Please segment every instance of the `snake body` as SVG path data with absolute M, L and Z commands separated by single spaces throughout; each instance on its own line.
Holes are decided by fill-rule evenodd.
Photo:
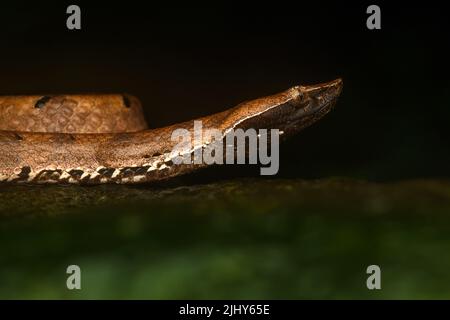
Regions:
M 207 164 L 174 164 L 171 152 L 177 142 L 171 139 L 172 132 L 176 129 L 194 130 L 194 121 L 189 121 L 157 129 L 148 129 L 139 100 L 131 95 L 52 95 L 47 96 L 0 96 L 0 183 L 64 183 L 87 184 L 114 183 L 140 183 L 160 180 L 191 172 Z M 230 129 L 267 128 L 279 129 L 285 137 L 293 134 L 315 122 L 326 114 L 334 106 L 342 88 L 342 81 L 340 79 L 327 83 L 309 86 L 296 86 L 277 94 L 242 103 L 231 109 L 212 115 L 197 119 L 202 121 L 204 129 L 215 128 L 225 132 Z M 201 148 L 211 142 L 205 138 L 201 138 Z

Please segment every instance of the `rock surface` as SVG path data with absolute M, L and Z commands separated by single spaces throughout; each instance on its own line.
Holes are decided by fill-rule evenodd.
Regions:
M 283 180 L 245 179 L 198 185 L 176 186 L 122 186 L 110 185 L 90 187 L 64 186 L 0 186 L 0 298 L 282 298 L 286 299 L 309 298 L 446 298 L 450 296 L 449 256 L 450 238 L 450 182 L 427 180 L 406 181 L 382 184 L 335 178 L 322 180 Z M 82 272 L 82 291 L 69 291 L 66 287 L 66 267 L 71 264 L 80 265 Z M 382 290 L 369 291 L 366 287 L 366 267 L 373 264 L 380 265 L 382 272 Z

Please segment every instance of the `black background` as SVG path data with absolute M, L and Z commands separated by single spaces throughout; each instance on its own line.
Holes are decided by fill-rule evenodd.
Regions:
M 245 100 L 275 93 L 297 84 L 310 84 L 327 81 L 340 77 L 344 78 L 344 91 L 336 109 L 327 117 L 281 146 L 279 177 L 300 177 L 349 176 L 374 180 L 432 177 L 449 177 L 450 100 L 448 12 L 442 2 L 373 2 L 381 7 L 382 30 L 366 29 L 366 9 L 372 2 L 351 4 L 341 1 L 315 1 L 234 3 L 212 1 L 208 3 L 172 2 L 155 4 L 145 1 L 52 3 L 37 2 L 2 3 L 0 25 L 0 95 L 93 92 L 127 92 L 138 96 L 143 103 L 150 127 L 158 127 L 223 110 Z M 79 4 L 82 14 L 82 30 L 76 31 L 66 29 L 66 7 L 71 4 Z M 256 168 L 226 166 L 204 174 L 224 177 L 259 174 Z
M 18 301 L 0 301 L 2 310 L 13 309 L 14 313 L 27 315 L 31 312 L 47 312 L 50 319 L 57 314 L 66 313 L 69 308 L 68 318 L 73 319 L 85 316 L 87 312 L 94 315 L 104 316 L 111 314 L 127 317 L 145 313 L 162 318 L 173 319 L 179 317 L 179 309 L 187 304 L 194 306 L 223 307 L 224 304 L 270 305 L 270 315 L 235 315 L 230 319 L 244 319 L 250 317 L 254 319 L 285 319 L 301 313 L 313 313 L 318 316 L 331 316 L 342 315 L 348 318 L 359 318 L 370 309 L 370 318 L 384 317 L 388 313 L 393 314 L 397 311 L 404 316 L 414 315 L 427 316 L 430 309 L 444 311 L 448 305 L 448 301 L 390 301 L 386 300 L 370 301 L 342 301 L 330 300 L 326 301 L 308 300 L 232 300 L 170 300 L 121 300 L 117 301 L 81 300 L 38 301 L 34 300 Z M 210 319 L 224 319 L 224 315 L 211 315 Z M 195 319 L 197 316 L 187 316 L 183 319 Z

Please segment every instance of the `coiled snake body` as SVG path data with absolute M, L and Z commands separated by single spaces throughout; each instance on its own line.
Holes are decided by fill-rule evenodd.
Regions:
M 181 128 L 193 131 L 194 122 L 190 121 L 157 129 L 148 129 L 138 99 L 128 95 L 58 95 L 54 96 L 0 96 L 0 182 L 9 183 L 71 183 L 88 184 L 111 183 L 137 183 L 161 180 L 190 172 L 207 164 L 173 164 L 171 151 L 177 142 L 171 139 L 172 131 Z M 310 86 L 296 86 L 278 94 L 242 103 L 235 107 L 220 113 L 198 119 L 202 121 L 204 129 L 215 128 L 224 132 L 230 129 L 264 128 L 281 130 L 284 137 L 293 134 L 318 120 L 333 107 L 341 91 L 343 81 L 339 79 L 328 83 Z M 209 143 L 202 140 L 202 145 Z

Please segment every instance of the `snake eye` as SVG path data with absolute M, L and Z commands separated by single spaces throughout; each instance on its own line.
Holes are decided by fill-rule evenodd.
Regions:
M 308 99 L 308 94 L 302 91 L 300 91 L 299 96 L 298 98 L 301 103 L 303 104 L 308 102 L 309 98 Z
M 295 86 L 297 87 L 293 87 L 291 90 L 293 98 L 300 101 L 303 101 L 305 97 L 305 94 L 301 86 Z
M 51 98 L 50 96 L 44 96 L 42 97 L 36 102 L 34 107 L 39 109 L 44 107 L 45 105 Z

